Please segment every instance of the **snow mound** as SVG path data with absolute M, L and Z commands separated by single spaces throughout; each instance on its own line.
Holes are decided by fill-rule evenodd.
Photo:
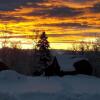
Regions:
M 72 61 L 70 60 L 68 55 L 57 55 L 56 58 L 57 56 L 57 60 L 61 68 L 61 70 L 68 71 L 74 71 L 75 69 L 73 66 Z
M 29 77 L 22 75 L 21 75 L 14 71 L 8 70 L 0 72 L 0 100 L 100 100 L 100 79 L 92 76 L 83 75 L 69 76 L 65 76 L 61 78 L 59 77 Z
M 92 76 L 83 75 L 69 76 L 65 76 L 61 78 L 59 77 L 29 77 L 21 75 L 15 72 L 16 71 L 6 70 L 8 71 L 4 71 L 0 72 L 0 100 L 100 100 L 100 79 Z M 18 78 L 19 77 L 21 78 Z
M 73 65 L 74 63 L 80 61 L 84 59 L 87 60 L 85 57 L 78 57 L 68 54 L 70 55 L 66 54 L 58 54 L 60 55 L 56 55 L 57 60 L 61 68 L 61 70 L 68 71 L 75 71 L 75 69 Z
M 20 74 L 15 71 L 11 70 L 3 70 L 5 71 L 1 71 L 0 74 L 0 79 L 5 79 L 12 80 L 21 79 L 25 79 L 25 76 Z
M 18 100 L 17 96 L 12 95 L 14 94 L 4 93 L 0 93 L 0 100 Z

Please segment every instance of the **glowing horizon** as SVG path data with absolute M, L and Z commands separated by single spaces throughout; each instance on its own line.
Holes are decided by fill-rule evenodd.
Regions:
M 94 38 L 100 37 L 100 0 L 54 0 L 8 0 L 10 1 L 5 0 L 1 0 L 0 3 L 0 41 L 2 42 L 5 38 L 6 37 L 8 42 L 9 41 L 16 42 L 16 41 L 22 43 L 22 47 L 27 49 L 32 47 L 33 49 L 33 42 L 34 36 L 38 30 L 39 34 L 44 31 L 47 33 L 49 42 L 51 43 L 51 48 L 56 49 L 67 49 L 71 48 L 72 43 L 77 42 L 75 41 L 79 42 L 83 40 L 87 42 L 88 41 L 93 41 L 96 39 Z

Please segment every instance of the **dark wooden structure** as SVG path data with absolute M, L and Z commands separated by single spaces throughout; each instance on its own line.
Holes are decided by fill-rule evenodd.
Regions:
M 44 73 L 45 71 L 45 76 L 50 76 L 59 75 L 60 71 L 60 66 L 59 65 L 56 57 L 54 57 L 52 64 L 50 64 L 46 69 L 45 67 Z

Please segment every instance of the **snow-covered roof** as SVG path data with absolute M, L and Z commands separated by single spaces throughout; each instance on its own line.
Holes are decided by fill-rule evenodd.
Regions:
M 61 55 L 56 55 L 57 60 L 61 68 L 61 70 L 70 71 L 74 71 L 75 69 L 73 66 L 74 63 L 83 59 L 87 59 L 86 58 L 77 56 L 76 58 L 75 56 L 68 54 L 70 55 L 66 54 L 59 54 Z

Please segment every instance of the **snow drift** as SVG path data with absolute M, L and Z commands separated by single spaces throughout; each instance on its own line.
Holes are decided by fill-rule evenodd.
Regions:
M 100 98 L 100 87 L 99 89 L 100 83 L 100 79 L 95 77 L 83 75 L 70 76 L 66 76 L 62 78 L 58 77 L 34 77 L 24 76 L 17 73 L 15 71 L 7 70 L 8 71 L 4 71 L 0 72 L 0 100 L 99 100 Z

